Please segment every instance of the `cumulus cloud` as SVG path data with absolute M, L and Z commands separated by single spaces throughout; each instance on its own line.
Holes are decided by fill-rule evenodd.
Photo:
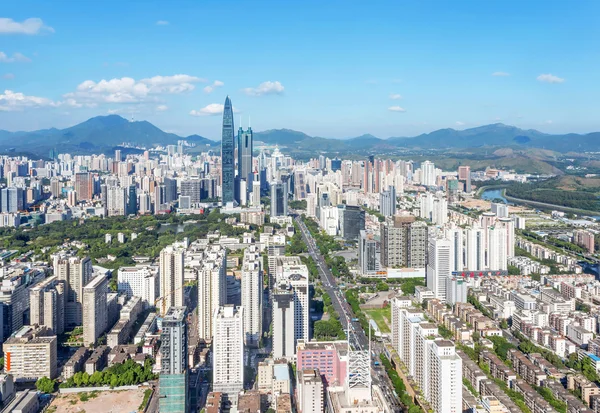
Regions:
M 537 77 L 537 81 L 554 84 L 558 83 L 562 83 L 566 80 L 565 79 L 551 74 L 542 74 Z
M 492 72 L 492 76 L 501 77 L 505 77 L 510 76 L 510 74 L 506 72 L 498 71 L 493 73 Z
M 75 92 L 65 94 L 64 98 L 77 100 L 86 103 L 138 103 L 157 100 L 157 95 L 164 94 L 178 94 L 190 91 L 195 88 L 195 83 L 206 81 L 198 77 L 182 74 L 170 76 L 155 76 L 151 78 L 147 78 L 137 81 L 132 78 L 126 77 L 107 80 L 104 79 L 98 82 L 87 80 L 78 85 Z
M 168 110 L 168 106 L 166 105 L 159 105 L 156 107 L 156 111 L 162 112 Z
M 156 25 L 161 26 L 169 25 L 169 22 L 165 20 L 158 20 L 156 23 Z
M 402 96 L 399 94 L 390 94 L 389 98 L 393 100 L 397 100 L 402 99 Z
M 0 18 L 0 34 L 18 34 L 35 35 L 45 33 L 53 33 L 54 29 L 50 26 L 46 26 L 40 18 L 29 18 L 21 22 L 17 22 L 10 18 Z
M 464 126 L 465 124 L 466 123 L 461 121 L 457 121 L 455 122 L 456 126 Z
M 248 95 L 253 96 L 258 96 L 274 94 L 282 94 L 284 91 L 284 86 L 278 81 L 267 81 L 262 83 L 255 88 L 245 88 L 241 90 Z
M 3 75 L 3 78 L 9 80 L 16 78 L 14 77 L 16 76 L 12 73 L 7 73 Z
M 403 108 L 399 106 L 391 106 L 387 109 L 390 111 L 395 112 L 405 112 L 407 111 Z
M 191 110 L 189 114 L 192 116 L 213 116 L 222 114 L 224 109 L 224 105 L 217 103 L 212 103 L 198 110 Z M 233 112 L 238 114 L 237 108 L 233 107 Z
M 212 93 L 215 89 L 220 87 L 224 86 L 224 83 L 222 81 L 216 80 L 211 84 L 203 88 L 203 91 L 208 94 Z
M 61 102 L 55 102 L 48 98 L 33 96 L 29 96 L 19 92 L 14 92 L 10 90 L 5 90 L 3 94 L 0 94 L 0 111 L 11 111 L 22 110 L 26 108 L 53 107 L 61 106 Z
M 0 62 L 5 63 L 25 62 L 29 62 L 32 60 L 20 53 L 15 53 L 14 52 L 12 56 L 9 56 L 3 52 L 0 52 Z

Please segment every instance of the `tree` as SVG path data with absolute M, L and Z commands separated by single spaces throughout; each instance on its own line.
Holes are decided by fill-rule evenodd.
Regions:
M 44 377 L 39 378 L 36 382 L 36 389 L 41 392 L 44 393 L 51 393 L 54 391 L 55 387 L 56 381 L 44 376 Z
M 376 287 L 378 291 L 389 291 L 389 285 L 386 283 L 382 281 L 381 281 L 377 283 Z

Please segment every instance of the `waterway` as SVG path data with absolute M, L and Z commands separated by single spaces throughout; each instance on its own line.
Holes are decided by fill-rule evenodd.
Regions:
M 491 188 L 483 191 L 481 195 L 481 199 L 492 201 L 496 199 L 501 199 L 504 203 L 508 204 L 509 203 L 507 199 L 503 196 L 503 188 Z

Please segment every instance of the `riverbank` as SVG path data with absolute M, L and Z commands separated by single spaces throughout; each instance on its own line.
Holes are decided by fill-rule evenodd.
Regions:
M 484 198 L 484 193 L 488 191 L 496 191 L 500 190 L 501 197 L 507 201 L 516 205 L 520 204 L 542 209 L 548 209 L 581 215 L 596 216 L 600 215 L 600 211 L 595 211 L 575 208 L 559 205 L 512 197 L 506 194 L 506 186 L 500 185 L 483 186 L 478 190 L 476 196 L 480 199 L 490 201 L 492 197 Z

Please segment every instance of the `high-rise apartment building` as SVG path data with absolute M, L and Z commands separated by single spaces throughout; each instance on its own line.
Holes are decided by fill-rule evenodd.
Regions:
M 426 397 L 435 412 L 444 413 L 459 413 L 463 411 L 462 406 L 462 359 L 456 353 L 454 343 L 448 340 L 435 340 L 429 345 L 428 352 L 428 365 L 427 372 L 429 376 L 429 397 Z
M 250 245 L 244 252 L 242 268 L 241 292 L 242 298 L 241 302 L 244 309 L 244 338 L 246 346 L 253 347 L 258 347 L 261 338 L 262 330 L 262 316 L 263 308 L 262 304 L 263 292 L 263 282 L 262 257 L 255 245 Z
M 75 184 L 74 188 L 77 194 L 77 199 L 86 201 L 93 199 L 94 189 L 94 179 L 93 175 L 87 172 L 81 173 L 75 173 Z
M 83 299 L 83 288 L 92 278 L 93 271 L 91 259 L 87 257 L 82 258 L 74 256 L 69 256 L 65 254 L 58 254 L 54 256 L 54 274 L 61 280 L 65 282 L 66 291 L 65 306 L 65 327 L 70 326 L 81 326 L 83 322 L 83 311 L 82 307 Z
M 161 366 L 159 380 L 159 411 L 162 413 L 188 413 L 189 406 L 187 356 L 188 344 L 187 340 L 186 307 L 170 307 L 162 320 L 161 345 L 160 351 L 161 357 Z
M 485 237 L 483 229 L 477 225 L 465 228 L 465 266 L 467 271 L 480 271 L 485 269 L 485 253 L 486 255 Z
M 381 262 L 384 267 L 393 268 L 425 268 L 426 264 L 428 229 L 426 224 L 421 221 L 416 221 L 414 216 L 395 216 L 386 218 L 386 221 L 381 224 Z
M 435 297 L 441 300 L 446 300 L 446 280 L 451 277 L 454 266 L 453 244 L 449 239 L 436 237 L 429 238 L 429 244 L 427 266 L 427 287 L 434 293 Z
M 102 274 L 93 278 L 83 289 L 83 341 L 85 346 L 96 344 L 97 339 L 108 329 L 108 309 L 107 305 L 108 279 Z
M 420 167 L 421 171 L 421 184 L 425 186 L 436 186 L 436 172 L 434 163 L 427 161 L 422 162 Z
M 380 193 L 380 213 L 385 217 L 394 216 L 396 212 L 396 191 L 394 186 L 389 186 L 388 190 L 384 191 Z
M 376 272 L 380 270 L 380 263 L 378 243 L 374 238 L 372 234 L 364 230 L 360 230 L 360 235 L 358 251 L 358 258 L 361 274 L 366 276 L 376 274 Z
M 126 215 L 127 211 L 128 189 L 125 187 L 116 186 L 106 187 L 107 195 L 107 205 L 106 203 L 107 216 L 121 216 Z
M 213 245 L 204 250 L 202 262 L 201 266 L 196 268 L 198 279 L 198 319 L 199 337 L 206 341 L 212 341 L 214 328 L 213 324 L 215 311 L 227 303 L 227 277 L 226 273 L 227 261 L 227 250 L 217 245 Z
M 323 413 L 325 405 L 324 388 L 322 378 L 318 370 L 312 369 L 298 370 L 297 384 L 298 408 L 303 413 Z
M 275 288 L 272 294 L 272 317 L 273 333 L 272 338 L 273 356 L 276 360 L 280 358 L 289 359 L 294 357 L 296 344 L 295 333 L 295 319 L 294 315 L 295 307 L 295 301 L 293 291 L 286 289 Z
M 57 337 L 53 334 L 51 330 L 45 327 L 29 326 L 24 326 L 3 343 L 3 350 L 5 362 L 4 369 L 5 373 L 10 374 L 16 379 L 20 379 L 26 381 L 35 381 L 42 377 L 47 377 L 53 379 L 57 377 Z
M 213 370 L 213 391 L 220 392 L 226 395 L 233 404 L 237 404 L 237 396 L 244 388 L 244 354 L 243 307 L 237 307 L 233 305 L 226 305 L 221 307 L 214 313 Z
M 141 298 L 145 308 L 154 306 L 158 297 L 159 289 L 159 274 L 158 267 L 146 265 L 138 265 L 131 267 L 121 267 L 118 271 L 118 281 L 117 288 L 119 293 L 124 293 L 128 298 L 136 296 Z
M 0 212 L 16 213 L 17 212 L 25 209 L 24 190 L 21 188 L 10 186 L 6 188 L 3 188 L 0 192 Z
M 30 316 L 31 324 L 47 327 L 56 335 L 64 333 L 65 319 L 64 309 L 65 303 L 65 281 L 59 279 L 55 275 L 34 286 L 29 290 L 30 298 Z
M 221 147 L 221 171 L 222 205 L 229 203 L 234 202 L 235 190 L 235 160 L 234 162 L 235 152 L 234 121 L 233 116 L 233 106 L 228 95 L 225 101 L 223 113 L 222 138 Z
M 171 307 L 181 307 L 185 306 L 184 299 L 184 260 L 185 248 L 176 244 L 165 247 L 161 252 L 159 261 L 160 291 L 160 303 L 161 307 L 159 310 L 163 315 Z

